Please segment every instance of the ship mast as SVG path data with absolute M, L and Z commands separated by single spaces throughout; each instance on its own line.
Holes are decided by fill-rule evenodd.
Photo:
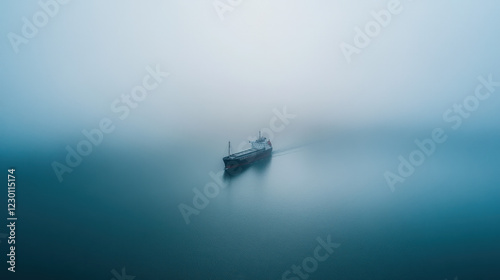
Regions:
M 232 155 L 231 154 L 231 145 L 229 140 L 228 147 L 228 156 Z

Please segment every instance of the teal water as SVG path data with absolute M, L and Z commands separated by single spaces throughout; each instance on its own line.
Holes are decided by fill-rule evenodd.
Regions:
M 205 139 L 198 145 L 194 142 L 150 146 L 129 144 L 121 147 L 112 141 L 105 142 L 60 184 L 50 168 L 50 160 L 63 157 L 48 150 L 41 150 L 36 156 L 28 149 L 27 154 L 9 158 L 16 164 L 18 179 L 18 279 L 114 279 L 113 269 L 141 279 L 282 279 L 282 275 L 294 265 L 301 265 L 304 259 L 313 255 L 319 238 L 341 244 L 308 275 L 308 279 L 484 279 L 499 279 L 500 237 L 500 176 L 498 172 L 500 149 L 500 135 L 492 132 L 480 134 L 454 134 L 402 184 L 396 185 L 396 192 L 391 192 L 383 177 L 384 171 L 397 169 L 397 155 L 411 152 L 414 135 L 406 136 L 370 134 L 338 136 L 326 141 L 311 143 L 294 143 L 293 139 L 276 139 L 272 160 L 254 165 L 235 176 L 223 176 L 224 188 L 196 215 L 190 216 L 190 224 L 186 224 L 178 208 L 181 203 L 193 206 L 194 188 L 201 189 L 212 180 L 208 173 L 221 171 L 224 140 L 216 137 Z M 290 273 L 285 279 L 304 279 Z

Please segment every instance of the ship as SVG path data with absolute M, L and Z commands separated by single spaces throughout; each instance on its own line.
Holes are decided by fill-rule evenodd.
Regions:
M 262 137 L 260 130 L 258 140 L 253 141 L 249 141 L 251 148 L 246 150 L 231 154 L 231 144 L 229 141 L 228 152 L 228 156 L 222 158 L 225 165 L 225 170 L 228 170 L 243 166 L 248 165 L 257 161 L 265 159 L 270 157 L 272 153 L 272 145 L 270 141 L 266 137 Z

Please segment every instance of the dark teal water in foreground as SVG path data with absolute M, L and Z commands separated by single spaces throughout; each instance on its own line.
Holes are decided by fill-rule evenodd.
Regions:
M 51 161 L 65 156 L 34 147 L 10 159 L 16 164 L 18 180 L 17 276 L 22 279 L 114 279 L 113 269 L 120 273 L 124 267 L 127 275 L 136 276 L 135 280 L 160 279 L 282 279 L 282 275 L 294 265 L 301 265 L 306 257 L 313 257 L 319 238 L 341 244 L 307 276 L 311 279 L 500 279 L 500 172 L 500 134 L 492 132 L 480 134 L 454 134 L 402 184 L 398 184 L 392 193 L 382 176 L 386 170 L 396 171 L 398 154 L 406 155 L 415 148 L 412 142 L 415 136 L 354 135 L 337 137 L 325 142 L 299 144 L 290 139 L 274 140 L 275 153 L 271 160 L 251 167 L 236 176 L 222 177 L 226 186 L 196 215 L 190 216 L 190 225 L 186 224 L 178 208 L 181 203 L 193 206 L 194 188 L 200 190 L 212 180 L 208 173 L 221 171 L 224 139 L 204 139 L 202 146 L 191 143 L 146 146 L 136 144 L 118 145 L 110 140 L 102 144 L 59 184 L 50 166 Z M 291 273 L 287 279 L 303 279 Z M 4 240 L 0 245 L 3 254 L 6 244 Z

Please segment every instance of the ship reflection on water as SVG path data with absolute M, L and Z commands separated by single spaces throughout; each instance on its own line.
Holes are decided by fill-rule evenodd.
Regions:
M 225 180 L 229 180 L 242 174 L 248 170 L 252 170 L 256 172 L 261 174 L 265 172 L 268 168 L 270 165 L 272 159 L 272 155 L 270 156 L 265 158 L 248 165 L 244 165 L 234 168 L 229 169 L 225 169 L 225 171 L 223 177 Z

